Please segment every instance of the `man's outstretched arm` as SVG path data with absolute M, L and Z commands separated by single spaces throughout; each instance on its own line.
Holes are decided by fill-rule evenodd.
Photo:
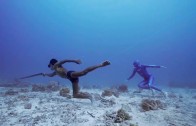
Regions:
M 143 65 L 143 66 L 151 68 L 167 68 L 165 66 L 153 65 Z
M 66 59 L 66 60 L 59 61 L 59 62 L 54 65 L 56 66 L 57 65 L 58 66 L 68 62 L 73 62 L 77 64 L 81 64 L 81 60 L 70 60 Z
M 128 79 L 126 80 L 129 80 L 134 77 L 134 76 L 136 73 L 136 69 L 134 69 L 132 73 Z

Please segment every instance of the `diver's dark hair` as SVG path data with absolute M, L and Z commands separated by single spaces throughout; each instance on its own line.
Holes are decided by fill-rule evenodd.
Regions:
M 52 65 L 53 65 L 59 61 L 57 60 L 53 58 L 54 59 L 51 59 L 48 65 L 49 68 L 51 64 Z

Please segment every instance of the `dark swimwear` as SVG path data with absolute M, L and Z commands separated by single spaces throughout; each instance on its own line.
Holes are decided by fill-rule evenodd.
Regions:
M 73 78 L 71 75 L 72 72 L 75 72 L 73 71 L 68 71 L 67 73 L 67 77 L 72 83 L 80 81 L 79 80 L 79 78 Z
M 73 97 L 76 98 L 90 99 L 92 103 L 92 96 L 88 93 L 83 92 L 79 92 L 79 85 L 78 84 L 79 80 L 78 76 L 77 78 L 74 78 L 71 76 L 72 72 L 75 72 L 73 71 L 68 71 L 67 73 L 67 77 L 72 83 L 73 93 Z
M 79 93 L 79 88 L 78 84 L 79 78 L 73 78 L 71 75 L 72 72 L 75 72 L 73 71 L 68 71 L 67 73 L 67 77 L 72 83 L 73 92 L 73 96 L 74 96 Z

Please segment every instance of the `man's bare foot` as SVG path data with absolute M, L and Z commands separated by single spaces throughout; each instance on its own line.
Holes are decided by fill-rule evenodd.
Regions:
M 100 65 L 105 66 L 110 65 L 110 62 L 109 61 L 105 61 Z

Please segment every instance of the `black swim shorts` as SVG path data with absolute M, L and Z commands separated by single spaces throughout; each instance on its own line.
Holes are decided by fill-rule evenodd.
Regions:
M 73 83 L 80 80 L 78 79 L 80 78 L 73 78 L 71 75 L 72 72 L 75 72 L 73 71 L 68 71 L 67 74 L 67 78 Z

